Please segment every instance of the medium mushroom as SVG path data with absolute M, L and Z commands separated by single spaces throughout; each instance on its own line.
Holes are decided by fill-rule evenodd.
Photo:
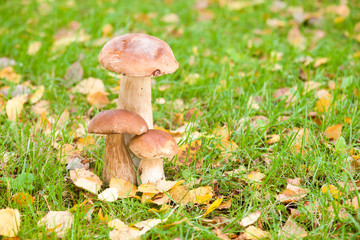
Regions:
M 124 133 L 135 135 L 140 135 L 148 131 L 148 126 L 144 119 L 140 115 L 126 110 L 118 109 L 114 110 L 106 110 L 99 113 L 92 119 L 88 127 L 88 133 L 106 134 L 105 152 L 103 174 L 104 180 L 108 183 L 112 177 L 122 178 L 127 180 L 134 184 L 138 183 L 137 182 L 136 172 L 133 163 L 125 145 L 124 138 Z
M 176 155 L 178 151 L 178 147 L 176 142 L 171 135 L 163 131 L 159 130 L 150 129 L 147 133 L 139 136 L 135 136 L 131 141 L 129 145 L 130 150 L 138 157 L 142 159 L 141 160 L 138 171 L 142 183 L 155 183 L 160 180 L 164 180 L 165 176 L 163 168 L 163 158 L 170 158 Z
M 162 75 L 172 73 L 177 70 L 179 65 L 175 58 L 171 49 L 167 43 L 155 37 L 146 34 L 138 33 L 131 33 L 116 37 L 107 42 L 102 49 L 98 58 L 101 65 L 105 68 L 113 72 L 123 75 L 120 85 L 118 104 L 118 108 L 125 109 L 138 114 L 144 118 L 151 130 L 153 127 L 153 119 L 151 101 L 151 77 L 161 76 Z

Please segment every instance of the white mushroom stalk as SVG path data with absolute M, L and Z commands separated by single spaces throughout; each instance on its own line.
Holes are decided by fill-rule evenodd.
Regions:
M 161 158 L 147 159 L 149 158 L 142 158 L 138 170 L 142 184 L 149 183 L 155 183 L 160 180 L 165 180 L 165 175 L 163 165 L 163 159 Z

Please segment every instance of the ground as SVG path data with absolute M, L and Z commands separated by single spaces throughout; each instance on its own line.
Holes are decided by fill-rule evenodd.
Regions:
M 108 220 L 118 219 L 129 225 L 149 219 L 167 219 L 143 235 L 142 239 L 251 239 L 256 231 L 269 238 L 346 239 L 357 238 L 360 231 L 358 198 L 359 162 L 359 130 L 360 16 L 360 3 L 354 0 L 342 1 L 232 1 L 228 0 L 180 1 L 119 1 L 111 0 L 83 1 L 24 0 L 20 1 L 1 1 L 0 8 L 0 124 L 0 209 L 17 209 L 21 215 L 21 225 L 16 235 L 23 239 L 39 239 L 49 233 L 54 239 L 56 234 L 37 223 L 50 211 L 70 211 L 74 219 L 64 239 L 107 239 L 112 228 L 107 225 Z M 166 180 L 183 181 L 181 189 L 207 189 L 210 193 L 203 202 L 198 199 L 186 204 L 173 200 L 168 203 L 170 209 L 158 212 L 150 211 L 162 207 L 153 203 L 141 201 L 142 194 L 110 202 L 98 200 L 97 195 L 75 186 L 67 169 L 64 149 L 73 148 L 87 168 L 101 178 L 105 140 L 103 136 L 88 134 L 86 128 L 89 120 L 102 110 L 116 108 L 119 77 L 100 67 L 98 55 L 104 43 L 112 37 L 131 32 L 144 32 L 164 40 L 170 45 L 180 66 L 176 73 L 154 78 L 152 91 L 154 126 L 171 131 L 174 137 L 178 138 L 181 151 L 177 157 L 165 160 Z M 90 77 L 98 79 L 97 92 L 81 81 Z M 85 218 L 85 208 L 94 210 L 91 219 Z M 251 224 L 244 223 L 249 214 L 255 219 Z M 212 202 L 215 210 L 203 215 Z M 103 183 L 100 192 L 109 187 Z M 186 131 L 176 130 L 187 126 Z

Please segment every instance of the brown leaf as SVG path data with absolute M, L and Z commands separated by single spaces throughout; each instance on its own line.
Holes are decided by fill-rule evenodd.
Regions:
M 66 86 L 70 86 L 73 83 L 78 82 L 82 79 L 84 72 L 82 67 L 79 61 L 76 61 L 68 68 L 66 73 L 64 77 L 64 80 L 69 83 L 67 83 Z
M 314 64 L 314 67 L 317 68 L 322 65 L 328 62 L 329 60 L 329 59 L 325 57 L 323 58 L 317 58 Z
M 111 178 L 109 184 L 110 188 L 116 188 L 118 191 L 118 196 L 121 198 L 134 197 L 136 196 L 137 188 L 137 187 L 130 182 L 126 180 L 117 178 Z
M 224 234 L 218 227 L 215 227 L 214 230 L 211 231 L 215 234 L 216 234 L 217 237 L 222 240 L 230 240 L 230 238 L 226 235 L 228 234 Z
M 31 206 L 34 203 L 35 197 L 32 197 L 29 193 L 19 192 L 12 196 L 12 201 L 13 201 L 21 207 L 26 207 L 29 202 Z
M 327 128 L 324 133 L 325 133 L 325 137 L 330 141 L 336 142 L 339 137 L 340 137 L 342 130 L 342 128 L 343 124 L 336 124 L 338 125 L 334 125 Z
M 298 225 L 296 221 L 291 218 L 293 217 L 289 217 L 285 224 L 282 228 L 281 233 L 280 233 L 283 237 L 292 239 L 297 238 L 303 238 L 307 236 L 307 234 L 306 230 L 302 227 Z
M 269 238 L 270 236 L 269 232 L 264 231 L 256 227 L 252 226 L 246 228 L 244 233 L 247 240 L 248 239 L 253 240 L 257 240 L 263 238 Z
M 177 159 L 178 163 L 182 165 L 184 164 L 189 165 L 196 159 L 197 153 L 200 150 L 201 146 L 201 140 L 196 140 L 184 145 L 183 145 L 179 147 L 178 157 Z M 197 168 L 201 167 L 201 160 L 198 159 L 197 162 L 196 166 Z
M 304 36 L 302 34 L 298 26 L 293 26 L 289 32 L 287 36 L 288 41 L 295 47 L 302 49 L 306 48 L 305 47 L 306 40 Z
M 93 106 L 97 108 L 100 108 L 105 106 L 111 102 L 109 100 L 104 92 L 98 92 L 100 91 L 93 93 L 88 95 L 87 98 L 88 103 Z
M 287 184 L 287 186 L 285 190 L 280 194 L 274 197 L 277 199 L 277 200 L 283 203 L 286 203 L 297 202 L 301 199 L 305 197 L 306 197 L 307 193 L 309 192 L 308 189 L 304 189 L 297 186 L 291 185 L 292 184 Z

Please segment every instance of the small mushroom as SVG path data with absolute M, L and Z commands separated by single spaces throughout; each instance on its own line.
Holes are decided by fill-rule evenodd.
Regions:
M 165 176 L 163 168 L 163 158 L 170 158 L 176 155 L 178 151 L 178 147 L 176 142 L 171 135 L 163 131 L 151 129 L 146 133 L 142 135 L 134 137 L 131 141 L 129 145 L 130 150 L 137 156 L 142 159 L 141 160 L 138 171 L 142 183 L 155 183 L 160 180 L 164 180 Z
M 132 161 L 125 145 L 124 138 L 124 133 L 127 133 L 135 135 L 140 135 L 147 132 L 148 128 L 147 124 L 143 118 L 139 115 L 125 110 L 118 109 L 114 110 L 106 110 L 99 113 L 92 119 L 88 127 L 88 133 L 106 134 L 105 153 L 104 160 L 103 175 L 105 182 L 109 183 L 111 177 L 115 177 L 125 179 L 135 184 L 137 181 L 136 172 Z

